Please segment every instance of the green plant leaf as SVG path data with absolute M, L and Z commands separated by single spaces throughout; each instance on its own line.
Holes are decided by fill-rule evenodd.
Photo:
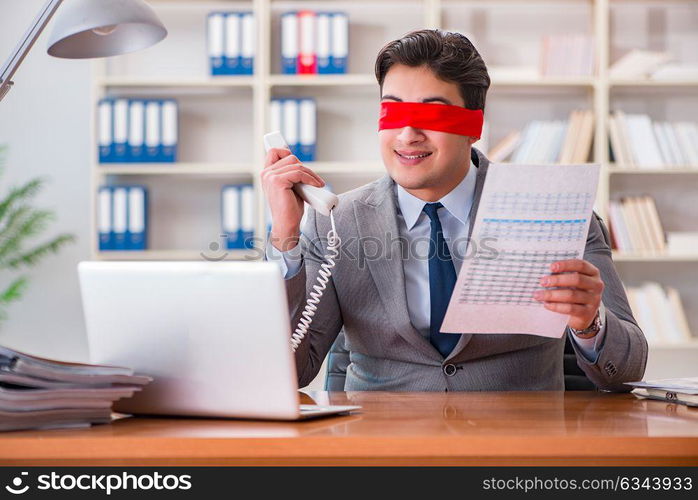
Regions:
M 28 284 L 28 280 L 26 276 L 21 276 L 13 281 L 0 295 L 0 303 L 5 305 L 15 301 L 19 300 L 24 292 Z
M 22 186 L 18 187 L 12 188 L 6 198 L 0 201 L 0 221 L 2 221 L 5 216 L 13 206 L 20 202 L 25 202 L 33 198 L 42 188 L 45 181 L 41 177 L 30 181 Z
M 65 245 L 75 241 L 75 236 L 68 234 L 61 234 L 50 241 L 34 248 L 18 256 L 10 258 L 5 262 L 0 262 L 0 267 L 5 267 L 13 269 L 23 266 L 31 266 L 37 264 L 41 259 L 50 254 L 55 254 Z
M 5 260 L 12 253 L 17 251 L 21 248 L 22 242 L 42 232 L 46 227 L 49 221 L 53 219 L 54 215 L 50 212 L 41 210 L 25 210 L 26 207 L 21 207 L 17 212 L 22 212 L 13 222 L 0 233 L 0 261 Z

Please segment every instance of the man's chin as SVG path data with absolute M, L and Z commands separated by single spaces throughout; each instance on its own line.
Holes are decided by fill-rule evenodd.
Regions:
M 421 176 L 405 175 L 405 173 L 393 170 L 388 172 L 391 177 L 397 184 L 401 186 L 405 189 L 412 190 L 418 190 L 428 188 L 430 185 L 427 178 Z

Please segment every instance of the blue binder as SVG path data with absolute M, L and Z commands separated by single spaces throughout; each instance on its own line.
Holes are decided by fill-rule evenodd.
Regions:
M 223 34 L 224 40 L 224 48 L 223 52 L 224 68 L 221 74 L 232 75 L 241 74 L 241 53 L 242 31 L 242 18 L 237 12 L 230 12 L 225 14 L 225 25 Z
M 143 100 L 137 99 L 129 100 L 129 123 L 128 140 L 127 161 L 134 163 L 144 162 L 145 158 L 145 104 Z
M 230 250 L 235 249 L 239 249 L 243 247 L 243 242 L 242 231 L 240 225 L 240 193 L 237 185 L 224 185 L 221 191 L 221 221 L 222 233 L 226 239 L 226 248 Z
M 160 155 L 159 162 L 172 163 L 177 161 L 178 137 L 178 105 L 176 100 L 172 99 L 161 100 L 160 107 L 161 139 Z
M 128 140 L 129 118 L 129 100 L 119 98 L 114 101 L 113 106 L 113 131 L 112 158 L 114 162 L 128 162 Z
M 297 12 L 292 11 L 283 14 L 281 17 L 281 69 L 283 74 L 296 74 L 297 70 L 299 47 L 299 24 Z
M 251 12 L 238 13 L 240 21 L 240 69 L 239 73 L 245 75 L 252 75 L 254 68 L 255 40 L 255 25 L 254 14 Z
M 113 250 L 127 250 L 128 211 L 128 188 L 125 186 L 112 186 L 112 232 Z
M 128 200 L 127 215 L 128 219 L 127 228 L 127 233 L 125 249 L 134 251 L 145 250 L 147 247 L 148 223 L 148 192 L 146 187 L 142 186 L 128 186 Z
M 99 242 L 98 247 L 100 251 L 106 251 L 113 250 L 114 246 L 112 230 L 113 225 L 112 208 L 112 191 L 110 187 L 106 186 L 101 186 L 98 191 L 98 201 L 97 205 L 98 210 L 97 219 Z
M 98 104 L 98 137 L 99 163 L 110 163 L 114 161 L 113 140 L 113 100 L 109 99 L 101 99 Z
M 162 157 L 162 138 L 161 115 L 161 108 L 160 101 L 156 100 L 147 100 L 145 103 L 145 156 L 144 160 L 147 162 L 160 162 Z
M 316 124 L 316 103 L 314 99 L 304 98 L 299 101 L 299 111 L 298 116 L 299 120 L 298 127 L 299 132 L 298 137 L 298 156 L 300 161 L 307 162 L 315 161 L 317 129 Z
M 211 12 L 207 18 L 207 27 L 208 49 L 209 63 L 211 75 L 221 75 L 226 74 L 226 70 L 224 62 L 224 47 L 225 39 L 224 35 L 225 29 L 225 13 L 219 12 Z
M 343 74 L 347 73 L 349 42 L 349 23 L 347 14 L 342 12 L 334 12 L 332 15 L 330 32 L 332 37 L 331 48 L 331 73 Z
M 333 73 L 333 69 L 331 61 L 332 50 L 331 49 L 332 35 L 331 31 L 332 25 L 332 14 L 328 12 L 318 12 L 316 15 L 316 40 L 317 70 L 318 74 L 329 74 Z
M 254 190 L 252 184 L 244 184 L 238 186 L 240 193 L 240 225 L 242 240 L 242 247 L 246 249 L 254 249 Z

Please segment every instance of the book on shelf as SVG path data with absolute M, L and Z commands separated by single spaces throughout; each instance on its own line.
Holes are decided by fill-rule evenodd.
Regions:
M 210 73 L 212 76 L 253 75 L 254 65 L 256 38 L 254 13 L 246 11 L 239 12 L 212 12 L 208 15 L 207 24 L 207 42 Z
M 627 79 L 648 78 L 657 70 L 672 59 L 672 55 L 664 51 L 651 51 L 639 49 L 632 49 L 621 57 L 610 66 L 609 71 L 609 77 L 612 79 Z
M 610 228 L 613 247 L 621 252 L 647 254 L 653 254 L 664 253 L 667 249 L 665 233 L 659 215 L 654 198 L 648 195 L 640 195 L 638 196 L 627 196 L 619 200 L 611 200 L 609 204 L 609 210 Z
M 539 164 L 552 163 L 573 164 L 586 162 L 590 153 L 593 136 L 594 123 L 593 114 L 590 110 L 574 110 L 567 120 L 555 120 L 551 121 L 537 120 L 531 121 L 520 131 L 516 130 L 511 131 L 492 148 L 488 154 L 491 161 L 498 162 L 509 160 L 515 163 Z
M 693 340 L 680 295 L 674 287 L 663 287 L 655 282 L 647 282 L 638 287 L 626 287 L 626 294 L 635 318 L 650 345 L 667 345 L 671 344 L 678 345 Z
M 631 169 L 645 169 L 685 167 L 698 169 L 698 124 L 689 122 L 653 122 L 647 114 L 627 114 L 619 110 L 611 114 L 609 118 L 609 134 L 612 156 L 615 163 Z
M 632 393 L 640 398 L 653 399 L 692 406 L 698 406 L 698 377 L 690 377 L 686 378 L 658 379 L 656 380 L 628 382 L 625 383 L 633 387 Z
M 227 250 L 240 249 L 249 249 L 254 248 L 254 236 L 255 212 L 254 189 L 252 184 L 224 185 L 221 190 L 221 221 L 222 233 L 226 239 L 226 246 Z
M 294 155 L 302 162 L 308 162 L 315 161 L 316 157 L 317 131 L 317 111 L 316 100 L 309 98 L 281 98 L 272 100 L 270 106 L 270 130 L 281 132 Z
M 561 77 L 580 76 L 589 76 L 593 74 L 593 38 L 589 35 L 581 34 L 544 35 L 541 44 L 541 54 L 540 75 L 545 76 Z
M 148 190 L 145 186 L 135 185 L 106 185 L 99 188 L 97 198 L 97 218 L 99 245 L 99 251 L 141 251 L 148 249 L 148 234 L 149 230 L 148 213 Z
M 343 12 L 302 10 L 286 12 L 281 15 L 281 48 L 281 74 L 347 74 L 349 39 L 349 23 L 347 14 Z
M 0 345 L 0 431 L 38 428 L 42 429 L 76 427 L 84 427 L 94 424 L 111 422 L 112 405 L 117 400 L 130 397 L 151 381 L 150 377 L 134 374 L 132 369 L 123 367 L 70 363 L 37 357 L 5 347 Z
M 178 102 L 173 99 L 141 99 L 107 98 L 99 101 L 97 109 L 98 115 L 98 146 L 100 163 L 173 163 L 177 161 L 178 139 Z

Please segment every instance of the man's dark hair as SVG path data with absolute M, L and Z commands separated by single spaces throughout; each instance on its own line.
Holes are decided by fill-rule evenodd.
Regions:
M 440 79 L 456 83 L 464 100 L 466 109 L 484 110 L 487 91 L 490 85 L 490 80 L 485 63 L 473 44 L 462 34 L 434 29 L 424 29 L 411 32 L 385 45 L 378 54 L 375 65 L 375 74 L 381 89 L 388 70 L 395 64 L 402 64 L 412 67 L 427 66 Z

